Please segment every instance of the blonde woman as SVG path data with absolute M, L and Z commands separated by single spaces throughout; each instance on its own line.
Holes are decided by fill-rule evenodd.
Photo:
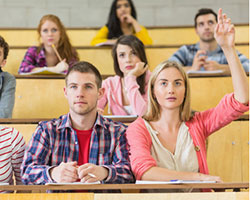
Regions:
M 159 65 L 152 73 L 149 83 L 149 96 L 147 113 L 141 118 L 139 118 L 128 127 L 127 132 L 127 136 L 130 147 L 130 157 L 132 170 L 137 180 L 147 180 L 168 181 L 172 179 L 193 180 L 210 180 L 220 182 L 220 177 L 209 175 L 206 157 L 205 141 L 208 136 L 236 119 L 249 109 L 248 105 L 249 101 L 249 87 L 247 77 L 242 67 L 236 52 L 234 40 L 235 36 L 235 31 L 230 19 L 219 9 L 218 16 L 218 24 L 215 29 L 215 36 L 216 40 L 223 50 L 228 61 L 231 70 L 234 92 L 230 94 L 225 95 L 216 107 L 202 112 L 197 112 L 192 116 L 190 110 L 190 87 L 187 76 L 182 67 L 178 63 L 167 61 Z

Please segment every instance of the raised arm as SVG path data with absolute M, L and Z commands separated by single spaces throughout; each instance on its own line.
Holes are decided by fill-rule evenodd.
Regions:
M 221 47 L 227 59 L 230 69 L 232 75 L 232 79 L 234 91 L 234 98 L 238 101 L 245 104 L 248 104 L 249 98 L 249 87 L 248 80 L 240 61 L 235 48 L 235 30 L 230 18 L 227 18 L 226 14 L 222 14 L 222 9 L 220 8 L 218 12 L 218 24 L 216 25 L 214 35 L 217 42 Z

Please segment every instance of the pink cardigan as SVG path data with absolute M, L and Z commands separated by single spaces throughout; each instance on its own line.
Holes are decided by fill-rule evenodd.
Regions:
M 127 113 L 124 108 L 123 106 L 122 99 L 122 94 L 121 77 L 117 76 L 113 76 L 115 77 L 110 77 L 104 80 L 102 86 L 105 90 L 104 96 L 98 101 L 98 108 L 104 109 L 107 103 L 108 103 L 108 108 L 112 110 L 111 111 L 113 115 L 127 115 Z M 142 116 L 146 110 L 147 108 L 147 95 L 148 83 L 151 72 L 147 70 L 145 80 L 145 94 L 141 95 L 140 91 L 139 90 L 139 86 L 136 81 L 136 77 L 134 76 L 129 76 L 125 77 L 124 81 L 126 86 L 129 101 L 133 111 L 132 115 L 137 115 Z
M 206 157 L 206 150 L 205 141 L 208 136 L 214 132 L 225 126 L 240 116 L 245 112 L 249 110 L 249 106 L 240 103 L 234 99 L 233 93 L 224 96 L 224 97 L 216 107 L 202 112 L 197 112 L 192 119 L 186 122 L 196 150 L 198 161 L 199 166 L 199 170 L 201 173 L 208 174 L 208 169 Z M 151 151 L 152 141 L 150 134 L 148 131 L 142 118 L 139 118 L 130 124 L 126 132 L 129 145 L 130 145 L 130 159 L 133 172 L 137 180 L 140 180 L 143 174 L 151 167 L 156 166 L 156 162 L 151 155 Z

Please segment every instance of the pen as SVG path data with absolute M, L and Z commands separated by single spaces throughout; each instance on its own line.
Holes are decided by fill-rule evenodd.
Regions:
M 94 174 L 90 173 L 87 174 L 93 178 L 97 178 L 96 177 Z
M 177 182 L 179 180 L 177 179 L 173 179 L 175 180 L 170 180 L 170 182 Z

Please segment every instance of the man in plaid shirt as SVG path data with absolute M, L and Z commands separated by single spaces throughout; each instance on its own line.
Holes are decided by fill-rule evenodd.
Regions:
M 91 64 L 87 62 L 80 62 L 71 67 L 66 76 L 66 85 L 64 92 L 69 104 L 70 109 L 69 113 L 53 120 L 40 122 L 33 135 L 26 150 L 23 162 L 21 167 L 22 175 L 22 180 L 24 184 L 43 184 L 55 182 L 59 183 L 83 181 L 84 182 L 91 182 L 100 181 L 103 183 L 127 183 L 134 182 L 134 177 L 131 171 L 129 160 L 128 146 L 125 134 L 126 126 L 103 117 L 97 111 L 97 102 L 103 94 L 104 90 L 101 86 L 101 76 L 98 70 Z

